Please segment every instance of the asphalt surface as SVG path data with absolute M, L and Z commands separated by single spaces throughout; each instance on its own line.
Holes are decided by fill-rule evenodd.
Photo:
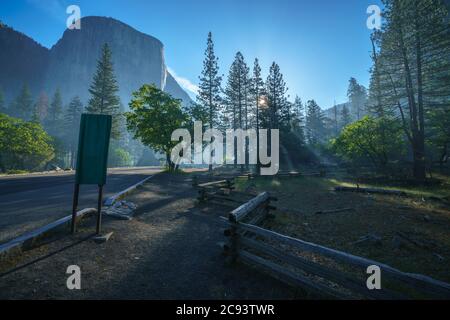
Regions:
M 71 214 L 74 183 L 74 173 L 59 173 L 5 176 L 0 177 L 0 243 L 5 242 L 19 235 Z M 121 191 L 153 174 L 163 170 L 158 167 L 143 167 L 139 168 L 121 168 L 108 170 L 107 182 L 104 188 L 104 199 Z M 90 207 L 97 207 L 97 186 L 81 185 L 80 192 L 78 210 Z

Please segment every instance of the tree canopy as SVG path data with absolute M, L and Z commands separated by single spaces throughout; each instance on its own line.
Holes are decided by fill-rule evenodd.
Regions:
M 145 84 L 137 91 L 132 94 L 133 98 L 129 104 L 130 112 L 125 113 L 128 129 L 134 133 L 134 137 L 141 140 L 143 144 L 158 152 L 165 154 L 170 169 L 174 169 L 174 165 L 170 158 L 171 150 L 178 142 L 171 141 L 171 137 L 174 130 L 185 127 L 189 121 L 187 114 L 183 112 L 181 105 L 181 101 L 177 99 L 159 89 L 154 85 L 149 85 Z

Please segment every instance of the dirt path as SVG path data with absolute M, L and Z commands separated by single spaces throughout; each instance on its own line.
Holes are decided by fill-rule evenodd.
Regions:
M 75 237 L 67 236 L 25 254 L 20 260 L 0 267 L 0 298 L 5 299 L 117 299 L 271 299 L 300 297 L 293 290 L 249 268 L 241 266 L 227 267 L 217 243 L 224 240 L 222 231 L 224 227 L 217 214 L 203 212 L 195 207 L 194 198 L 195 194 L 186 175 L 171 176 L 162 173 L 151 180 L 134 195 L 127 199 L 139 205 L 134 220 L 124 221 L 105 219 L 104 231 L 114 231 L 112 238 L 104 244 L 97 244 L 91 239 L 86 239 L 94 231 L 94 221 L 86 221 L 85 225 Z M 67 274 L 67 266 L 77 264 L 81 269 L 81 290 L 68 290 L 66 286 Z M 20 268 L 4 275 L 15 266 Z M 24 268 L 19 267 L 28 263 Z

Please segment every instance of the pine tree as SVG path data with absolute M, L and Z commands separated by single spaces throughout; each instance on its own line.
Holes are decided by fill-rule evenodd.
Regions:
M 261 76 L 261 68 L 259 64 L 259 60 L 256 58 L 254 62 L 253 71 L 253 75 L 251 81 L 251 92 L 254 108 L 255 120 L 254 120 L 256 129 L 259 129 L 261 120 L 260 117 L 260 109 L 266 107 L 265 104 L 266 103 L 265 98 L 266 93 L 265 90 L 265 85 L 263 80 Z
M 13 104 L 12 110 L 13 116 L 21 118 L 24 120 L 30 120 L 33 112 L 33 102 L 31 93 L 27 85 L 25 84 L 24 84 L 19 94 Z
M 119 89 L 115 78 L 111 51 L 107 43 L 105 43 L 102 48 L 101 52 L 101 56 L 97 63 L 97 69 L 93 79 L 93 81 L 89 89 L 89 93 L 92 95 L 85 110 L 89 113 L 98 114 L 113 115 L 113 120 L 111 134 L 112 138 L 117 139 L 120 137 L 119 126 L 119 116 L 120 100 L 117 94 Z
M 219 125 L 219 117 L 221 102 L 221 98 L 220 94 L 221 90 L 221 83 L 222 77 L 218 75 L 219 70 L 218 65 L 218 59 L 215 55 L 214 50 L 214 46 L 211 32 L 209 32 L 207 42 L 207 47 L 205 51 L 205 59 L 203 63 L 203 69 L 200 77 L 199 90 L 197 98 L 198 102 L 208 114 L 209 128 L 214 128 Z M 212 165 L 209 165 L 209 171 L 212 172 Z
M 371 34 L 372 53 L 372 57 L 373 65 L 371 69 L 371 76 L 369 88 L 368 103 L 368 112 L 377 117 L 384 117 L 386 113 L 386 109 L 383 102 L 384 96 L 383 98 L 381 83 L 381 69 L 379 55 L 377 51 L 375 42 L 376 42 L 377 33 Z M 395 105 L 396 102 L 390 101 L 389 105 Z M 389 109 L 389 114 L 391 113 Z
M 32 117 L 35 122 L 43 124 L 46 119 L 48 113 L 49 105 L 49 101 L 47 96 L 44 91 L 39 96 L 38 100 L 34 106 L 33 113 L 33 117 Z
M 366 107 L 367 94 L 367 90 L 363 86 L 359 84 L 355 78 L 351 77 L 349 81 L 349 85 L 347 93 L 348 98 L 350 103 L 352 107 L 353 114 L 355 115 L 357 120 L 358 120 L 362 117 Z
M 292 128 L 294 133 L 303 144 L 305 138 L 304 135 L 305 117 L 303 111 L 304 109 L 302 101 L 300 97 L 296 96 L 296 97 L 293 104 L 293 115 Z
M 46 124 L 47 131 L 51 136 L 60 138 L 61 134 L 63 113 L 63 103 L 61 93 L 59 89 L 56 89 L 49 108 L 48 109 Z
M 400 118 L 404 132 L 409 142 L 413 156 L 413 175 L 418 180 L 425 180 L 425 155 L 426 119 L 427 112 L 436 108 L 448 106 L 448 102 L 450 98 L 450 82 L 444 80 L 450 72 L 450 45 L 448 11 L 440 0 L 384 0 L 385 9 L 383 13 L 385 22 L 381 31 L 374 35 L 379 50 L 377 65 L 371 70 L 376 70 L 379 85 L 371 87 L 380 91 L 371 94 L 381 96 L 379 109 L 391 110 L 395 108 Z
M 259 140 L 259 132 L 261 120 L 260 119 L 260 108 L 265 107 L 265 85 L 263 80 L 261 76 L 261 68 L 257 57 L 254 62 L 253 71 L 253 76 L 251 80 L 251 93 L 253 101 L 254 107 L 254 115 L 255 113 L 254 123 L 257 133 L 257 144 L 256 149 L 258 153 L 260 141 Z M 259 153 L 257 156 L 257 166 L 256 164 L 257 173 L 260 174 L 260 170 Z
M 249 110 L 248 106 L 250 102 L 250 82 L 249 69 L 245 62 L 244 58 L 241 52 L 238 52 L 230 68 L 225 91 L 225 99 L 226 105 L 225 112 L 232 128 L 235 129 L 248 129 L 249 121 Z M 234 157 L 234 162 L 236 167 L 237 157 L 237 147 L 235 144 Z M 245 149 L 246 155 L 248 150 L 248 146 L 246 142 Z M 243 170 L 243 164 L 240 169 Z
M 279 67 L 274 61 L 270 68 L 269 74 L 266 83 L 266 92 L 267 96 L 268 108 L 262 113 L 262 117 L 263 123 L 266 128 L 279 129 L 285 129 L 289 126 L 287 125 L 288 111 L 287 100 L 285 95 L 287 91 L 286 85 Z
M 79 97 L 75 96 L 70 102 L 65 112 L 64 117 L 64 125 L 65 141 L 67 144 L 67 148 L 69 152 L 70 162 L 70 167 L 73 168 L 75 167 L 76 153 L 80 123 L 81 115 L 83 111 L 83 105 Z
M 341 128 L 343 128 L 350 124 L 352 121 L 348 106 L 346 105 L 348 104 L 344 104 L 343 108 L 342 108 L 340 117 L 341 119 L 340 124 Z
M 240 52 L 238 52 L 235 57 L 234 61 L 231 65 L 230 70 L 228 75 L 227 84 L 225 90 L 225 112 L 228 116 L 231 122 L 231 127 L 234 129 L 242 128 L 243 110 L 245 96 L 244 95 L 244 88 L 247 77 L 245 74 L 244 58 Z
M 325 125 L 324 123 L 325 117 L 321 109 L 314 100 L 308 100 L 306 108 L 307 108 L 306 123 L 306 134 L 309 145 L 315 145 L 322 142 L 325 134 Z

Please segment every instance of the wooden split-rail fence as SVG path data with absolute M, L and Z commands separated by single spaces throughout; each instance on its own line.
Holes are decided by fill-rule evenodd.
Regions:
M 229 240 L 222 246 L 225 254 L 231 262 L 240 261 L 263 270 L 270 275 L 282 281 L 316 295 L 336 299 L 404 299 L 417 298 L 450 299 L 450 284 L 423 275 L 406 273 L 382 263 L 288 236 L 255 225 L 269 216 L 271 211 L 275 209 L 270 203 L 274 199 L 265 191 L 230 212 L 227 221 L 229 227 L 224 231 Z M 376 266 L 380 268 L 382 289 L 368 289 L 367 280 L 370 275 L 367 271 L 369 266 Z
M 193 185 L 198 191 L 198 201 L 201 203 L 212 200 L 220 200 L 218 201 L 230 199 L 229 196 L 232 190 L 234 190 L 234 178 L 229 178 L 223 179 L 216 177 L 214 181 L 209 181 L 209 177 L 206 182 L 198 183 L 200 182 L 198 177 L 194 177 L 193 181 Z
M 325 177 L 327 172 L 323 170 L 319 172 L 313 172 L 305 173 L 294 171 L 279 171 L 277 174 L 264 176 L 252 173 L 250 173 L 246 174 L 247 179 L 253 179 L 258 177 L 265 178 L 283 178 L 304 177 Z

